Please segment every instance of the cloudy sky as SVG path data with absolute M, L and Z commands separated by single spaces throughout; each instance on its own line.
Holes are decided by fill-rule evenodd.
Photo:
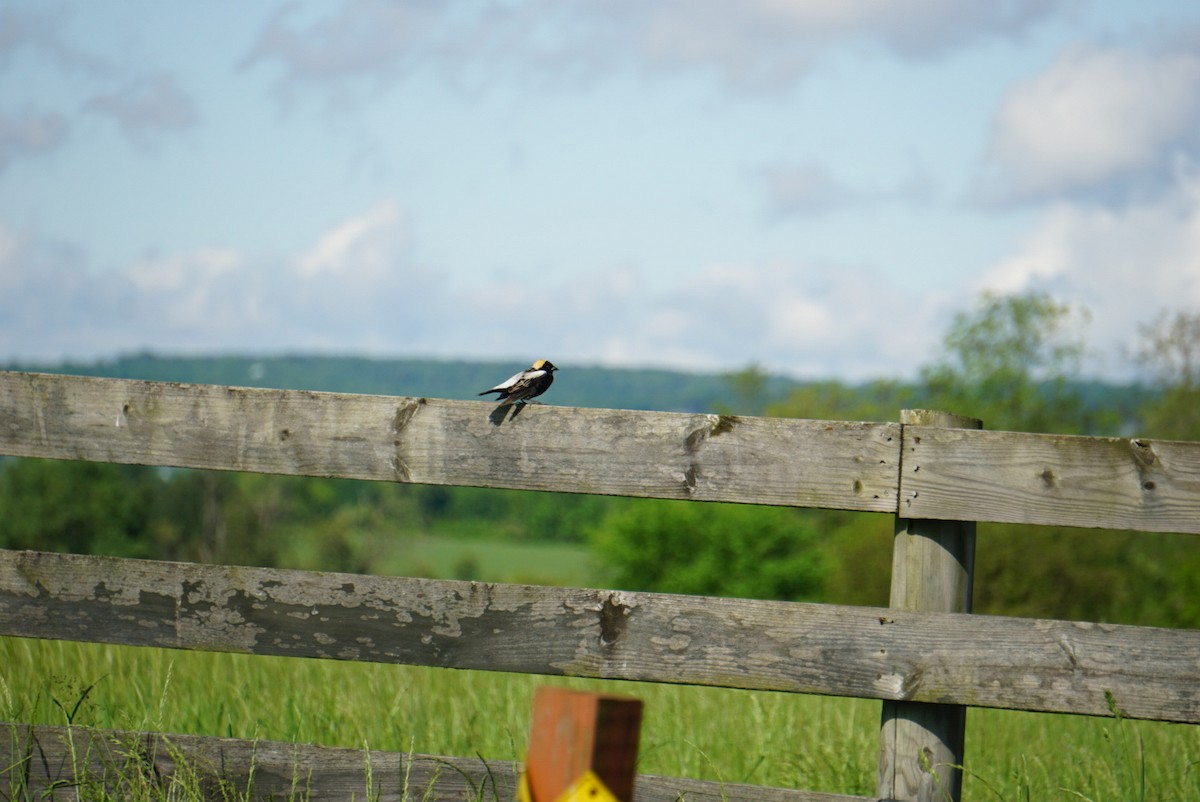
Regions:
M 371 0 L 174 3 L 8 0 L 0 11 L 0 361 L 88 359 L 147 349 L 165 353 L 339 353 L 555 360 L 559 364 L 653 365 L 712 371 L 759 363 L 771 371 L 806 377 L 908 376 L 931 360 L 953 312 L 969 308 L 982 290 L 1042 289 L 1092 315 L 1086 333 L 1096 371 L 1116 376 L 1131 369 L 1122 352 L 1159 310 L 1200 308 L 1200 6 L 1192 0 L 991 0 L 509 0 L 495 3 Z

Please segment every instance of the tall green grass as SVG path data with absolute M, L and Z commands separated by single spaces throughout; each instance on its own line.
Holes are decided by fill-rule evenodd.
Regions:
M 874 791 L 879 706 L 877 702 L 746 691 L 579 680 L 401 666 L 206 653 L 6 638 L 0 640 L 0 717 L 12 721 L 229 736 L 435 754 L 520 759 L 526 743 L 533 689 L 543 682 L 636 695 L 646 704 L 639 768 L 642 772 L 867 795 Z M 1200 800 L 1200 727 L 974 709 L 969 711 L 965 795 L 966 800 Z

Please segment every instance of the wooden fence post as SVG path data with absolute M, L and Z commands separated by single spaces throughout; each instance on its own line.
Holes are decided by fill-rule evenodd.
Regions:
M 584 799 L 632 802 L 642 709 L 642 702 L 634 698 L 577 691 L 555 686 L 543 686 L 536 689 L 529 746 L 517 796 L 518 802 L 573 802 Z
M 960 767 L 964 760 L 965 706 L 896 701 L 884 701 L 882 715 L 877 790 L 879 798 L 907 802 L 958 802 L 961 798 L 962 777 Z M 891 609 L 914 611 L 967 613 L 971 612 L 975 538 L 975 522 L 914 520 L 896 516 L 890 601 Z M 902 410 L 901 424 L 981 429 L 981 421 L 948 413 L 925 410 Z M 901 471 L 919 470 L 919 465 L 905 464 L 905 454 L 901 458 Z

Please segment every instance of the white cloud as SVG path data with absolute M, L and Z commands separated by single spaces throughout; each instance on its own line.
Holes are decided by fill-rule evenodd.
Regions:
M 6 66 L 13 54 L 24 48 L 40 49 L 53 51 L 58 48 L 57 37 L 55 31 L 57 14 L 48 13 L 47 9 L 31 10 L 17 10 L 12 8 L 0 9 L 0 66 Z
M 320 238 L 313 247 L 295 259 L 295 267 L 301 277 L 310 278 L 323 274 L 338 274 L 353 270 L 378 278 L 388 272 L 396 255 L 407 247 L 408 234 L 401 210 L 393 202 L 385 201 L 363 214 L 340 224 Z
M 855 199 L 855 192 L 838 181 L 822 165 L 809 163 L 799 165 L 775 164 L 762 168 L 759 172 L 759 177 L 765 186 L 768 212 L 773 216 L 810 216 L 826 213 Z
M 286 95 L 299 86 L 316 83 L 329 91 L 339 106 L 352 95 L 348 82 L 364 79 L 377 85 L 391 83 L 430 57 L 438 37 L 439 15 L 452 16 L 450 6 L 403 0 L 347 0 L 336 10 L 315 20 L 298 20 L 302 8 L 294 3 L 283 4 L 267 21 L 250 51 L 241 62 L 243 69 L 265 61 L 277 61 L 285 70 L 280 86 Z
M 119 271 L 93 272 L 82 253 L 0 226 L 0 360 L 86 359 L 145 348 L 168 353 L 301 351 L 510 359 L 548 353 L 565 362 L 728 370 L 756 360 L 769 368 L 804 375 L 861 378 L 878 375 L 910 375 L 924 362 L 953 306 L 948 298 L 905 298 L 903 290 L 862 271 L 784 263 L 709 264 L 667 290 L 652 291 L 637 270 L 621 268 L 568 278 L 532 282 L 501 277 L 455 289 L 416 261 L 402 210 L 385 202 L 333 227 L 303 251 L 284 258 L 266 258 L 219 246 L 146 258 Z M 903 308 L 907 325 L 896 325 L 895 309 Z
M 983 37 L 1018 35 L 1070 5 L 1059 0 L 1002 0 L 986 3 L 963 3 L 956 0 L 862 0 L 848 3 L 841 0 L 747 0 L 735 4 L 716 0 L 668 0 L 650 3 L 634 1 L 626 7 L 638 9 L 630 15 L 631 26 L 643 45 L 639 55 L 652 63 L 717 69 L 734 86 L 767 86 L 793 83 L 833 44 L 851 42 L 878 44 L 900 56 L 922 58 L 938 55 Z
M 986 37 L 1015 37 L 1072 5 L 1071 0 L 996 0 L 986 3 L 963 3 L 958 0 L 868 0 L 864 2 L 763 0 L 629 0 L 562 4 L 556 0 L 530 0 L 472 10 L 458 5 L 392 0 L 348 0 L 326 14 L 305 16 L 294 3 L 284 7 L 265 24 L 242 66 L 276 62 L 283 70 L 281 88 L 287 98 L 303 87 L 317 87 L 337 106 L 356 98 L 363 87 L 376 89 L 426 68 L 454 82 L 489 82 L 497 72 L 514 72 L 536 82 L 589 79 L 627 68 L 642 72 L 686 70 L 710 71 L 728 86 L 757 89 L 787 87 L 803 77 L 832 44 L 847 42 L 874 44 L 906 58 L 934 56 Z
M 239 352 L 304 351 L 503 358 L 549 353 L 562 362 L 668 366 L 702 370 L 730 370 L 754 361 L 795 375 L 857 379 L 879 376 L 910 377 L 931 360 L 953 312 L 968 307 L 974 292 L 988 287 L 1010 293 L 1036 287 L 1093 313 L 1088 345 L 1109 358 L 1102 371 L 1118 376 L 1128 367 L 1119 362 L 1120 351 L 1163 306 L 1200 307 L 1200 171 L 1170 198 L 1116 210 L 1060 204 L 1051 209 L 1008 258 L 997 263 L 978 283 L 925 296 L 867 269 L 789 261 L 734 262 L 704 265 L 666 289 L 651 289 L 641 272 L 628 268 L 536 282 L 502 276 L 454 287 L 417 259 L 405 212 L 386 202 L 331 227 L 300 252 L 273 259 L 219 246 L 147 258 L 116 272 L 93 272 L 84 253 L 0 225 L 0 359 L 86 358 L 148 348 L 166 352 Z
M 980 192 L 987 199 L 1008 202 L 1070 198 L 1120 200 L 1157 193 L 1173 182 L 1178 161 L 1200 159 L 1200 51 L 1181 49 L 1153 52 L 1096 46 L 1076 46 L 1065 50 L 1049 69 L 1015 86 L 1003 101 L 995 120 L 987 153 L 988 171 Z
M 0 9 L 0 74 L 10 70 L 38 77 L 16 83 L 33 85 L 26 103 L 57 105 L 55 111 L 6 110 L 0 101 L 0 170 L 11 159 L 53 151 L 62 146 L 69 128 L 68 121 L 79 109 L 109 119 L 133 145 L 142 149 L 159 143 L 163 137 L 192 129 L 201 121 L 197 105 L 190 94 L 183 90 L 174 76 L 162 70 L 130 68 L 136 57 L 125 51 L 113 57 L 96 52 L 94 42 L 82 47 L 71 41 L 80 36 L 69 32 L 76 11 L 60 4 L 46 4 L 46 8 Z
M 1088 335 L 1089 347 L 1108 359 L 1091 367 L 1111 375 L 1127 373 L 1131 365 L 1121 363 L 1120 354 L 1135 342 L 1138 324 L 1148 323 L 1162 309 L 1200 309 L 1200 177 L 1188 181 L 1172 196 L 1115 210 L 1094 206 L 1055 205 L 1010 257 L 995 265 L 982 279 L 979 286 L 1005 292 L 1040 289 L 1089 309 L 1093 320 Z
M 818 268 L 797 263 L 710 264 L 665 293 L 646 295 L 635 285 L 629 295 L 614 295 L 589 311 L 580 298 L 590 290 L 584 285 L 571 285 L 553 293 L 563 331 L 572 332 L 567 344 L 575 361 L 600 361 L 619 364 L 664 365 L 700 370 L 727 370 L 755 361 L 771 368 L 800 375 L 856 379 L 884 375 L 912 375 L 938 337 L 951 309 L 948 298 L 904 299 L 903 292 L 872 275 L 842 267 Z M 904 308 L 911 325 L 898 326 L 892 314 L 896 308 Z
M 978 280 L 976 287 L 1011 293 L 1036 288 L 1092 313 L 1085 338 L 1094 356 L 1088 370 L 1112 376 L 1130 375 L 1134 367 L 1122 355 L 1136 343 L 1138 328 L 1165 308 L 1200 309 L 1200 49 L 1194 36 L 1158 40 L 1142 48 L 1077 44 L 1064 50 L 1049 68 L 1012 88 L 997 113 L 987 152 L 987 172 L 979 185 L 979 196 L 988 202 L 1046 204 L 1041 216 L 1010 256 L 999 261 Z
M 243 281 L 247 267 L 245 258 L 234 249 L 207 247 L 192 252 L 144 260 L 133 265 L 119 277 L 128 282 L 131 296 L 137 301 L 129 311 L 134 319 L 157 328 L 164 328 L 193 336 L 205 336 L 211 331 L 230 326 L 241 328 L 248 322 L 244 302 L 253 297 Z
M 31 156 L 53 152 L 62 146 L 67 137 L 69 126 L 64 117 L 54 112 L 35 112 L 28 109 L 17 114 L 6 114 L 0 111 L 0 174 L 14 161 Z
M 12 8 L 0 9 L 0 68 L 6 67 L 15 53 L 24 50 L 32 51 L 40 56 L 46 56 L 53 65 L 79 74 L 92 75 L 111 73 L 113 67 L 111 63 L 66 41 L 61 34 L 62 25 L 71 12 L 59 4 L 37 3 L 35 8 L 16 9 Z
M 195 127 L 199 122 L 199 113 L 193 99 L 178 86 L 175 78 L 166 74 L 141 75 L 117 88 L 103 91 L 92 96 L 83 106 L 87 110 L 112 119 L 131 142 L 140 147 L 148 147 L 164 135 L 182 132 Z
M 307 349 L 323 351 L 438 352 L 448 304 L 440 278 L 415 263 L 400 212 L 385 204 L 334 228 L 307 251 L 286 259 L 249 255 L 228 247 L 207 247 L 185 252 L 148 257 L 122 269 L 100 273 L 90 270 L 83 253 L 0 226 L 0 358 L 44 359 L 83 358 L 142 348 L 181 352 L 218 351 L 258 352 L 285 349 Z

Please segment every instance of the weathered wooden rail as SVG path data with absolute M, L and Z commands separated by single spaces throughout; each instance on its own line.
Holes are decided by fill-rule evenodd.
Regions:
M 488 423 L 485 403 L 0 373 L 0 454 L 302 475 L 861 510 L 896 515 L 897 535 L 891 609 L 283 571 L 25 552 L 0 553 L 0 634 L 32 637 L 841 695 L 883 700 L 879 798 L 932 799 L 927 754 L 943 764 L 962 763 L 962 710 L 966 705 L 1108 716 L 1112 697 L 1127 717 L 1200 724 L 1200 631 L 969 615 L 974 520 L 1200 533 L 1200 443 L 1039 435 L 954 428 L 968 422 L 906 413 L 900 423 L 850 423 L 533 406 L 499 428 Z M 30 743 L 50 755 L 72 732 L 7 725 L 11 738 L 0 737 L 0 766 L 33 766 Z M 638 799 L 715 796 L 722 790 L 697 781 L 639 780 Z M 244 742 L 156 735 L 199 757 L 218 749 L 228 770 Z M 797 791 L 726 788 L 726 798 L 829 800 L 851 798 Z M 949 769 L 938 787 L 956 796 L 957 779 Z M 45 759 L 45 784 L 55 780 Z M 109 734 L 87 734 L 100 745 Z
M 7 552 L 0 568 L 0 625 L 4 634 L 64 640 L 583 677 L 675 683 L 1099 715 L 1109 714 L 1104 691 L 1111 691 L 1128 717 L 1200 724 L 1200 633 L 1139 627 L 767 601 L 190 564 L 33 552 Z
M 490 426 L 479 402 L 177 384 L 0 372 L 0 447 L 10 455 L 347 478 L 842 509 L 900 514 L 909 518 L 1012 522 L 1200 534 L 1200 445 L 1179 442 L 980 431 L 893 423 L 862 423 L 536 406 L 528 408 L 513 425 Z
M 253 788 L 252 799 L 365 800 L 396 802 L 481 799 L 513 800 L 518 768 L 511 762 L 345 748 L 179 734 L 145 733 L 0 723 L 0 757 L 27 771 L 29 799 L 79 799 L 72 775 L 86 776 L 95 787 L 136 778 L 146 787 L 161 787 L 163 780 L 185 770 L 214 778 L 207 786 L 213 799 L 245 798 L 246 789 Z M 862 797 L 643 775 L 637 776 L 636 802 L 795 802 L 861 802 Z M 22 799 L 6 795 L 7 786 L 0 786 L 0 800 Z M 54 796 L 43 796 L 56 781 L 60 783 Z

